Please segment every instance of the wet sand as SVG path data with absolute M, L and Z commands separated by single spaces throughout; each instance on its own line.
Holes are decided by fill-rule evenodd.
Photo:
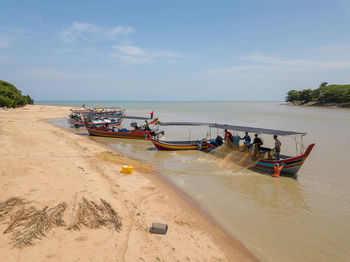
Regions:
M 165 261 L 257 261 L 244 246 L 230 237 L 216 225 L 214 221 L 204 214 L 196 204 L 180 190 L 176 189 L 151 166 L 119 155 L 117 152 L 105 153 L 111 149 L 92 140 L 87 136 L 76 134 L 48 123 L 45 119 L 65 117 L 69 112 L 69 107 L 41 106 L 28 106 L 18 109 L 0 110 L 0 163 L 1 169 L 0 190 L 0 203 L 11 197 L 21 197 L 38 209 L 64 202 L 68 205 L 63 217 L 66 225 L 52 229 L 43 237 L 34 241 L 34 245 L 22 249 L 14 248 L 10 242 L 10 234 L 4 234 L 0 241 L 0 261 Z M 102 198 L 108 201 L 120 215 L 123 227 L 119 233 L 109 226 L 96 229 L 81 228 L 80 230 L 67 230 L 76 203 L 84 198 L 97 202 Z M 152 222 L 166 223 L 170 226 L 167 235 L 156 235 L 148 233 Z M 131 164 L 136 167 L 133 175 L 120 174 L 121 164 Z M 0 229 L 3 233 L 10 222 L 10 217 L 6 217 L 0 225 Z

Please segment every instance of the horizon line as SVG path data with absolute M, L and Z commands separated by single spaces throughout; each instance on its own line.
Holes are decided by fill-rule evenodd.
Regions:
M 34 100 L 34 102 L 285 102 L 287 101 L 279 100 Z

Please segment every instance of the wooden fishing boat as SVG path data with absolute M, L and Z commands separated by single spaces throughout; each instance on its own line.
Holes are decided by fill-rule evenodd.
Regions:
M 272 173 L 274 172 L 274 166 L 276 162 L 280 165 L 283 164 L 283 168 L 281 173 L 292 175 L 296 175 L 306 159 L 309 155 L 315 145 L 314 143 L 310 144 L 304 153 L 294 157 L 283 155 L 280 156 L 280 160 L 275 160 L 270 158 L 264 159 L 265 158 L 257 159 L 253 158 L 248 158 L 243 153 L 239 152 L 235 154 L 235 151 L 232 151 L 230 155 L 231 158 L 236 158 L 241 165 L 246 166 L 250 166 L 251 169 L 256 169 L 263 172 Z M 226 156 L 219 152 L 214 151 L 216 154 Z
M 115 131 L 112 130 L 114 129 L 106 129 L 103 127 L 95 127 L 87 126 L 86 128 L 88 131 L 90 135 L 94 136 L 109 137 L 114 138 L 135 139 L 148 139 L 148 135 L 153 131 L 150 130 L 145 131 L 133 130 L 122 129 Z
M 85 119 L 85 125 L 90 135 L 97 136 L 116 138 L 135 139 L 149 139 L 147 138 L 153 136 L 157 137 L 160 134 L 164 134 L 164 132 L 159 132 L 157 128 L 151 130 L 150 125 L 157 125 L 158 119 L 154 119 L 150 122 L 146 122 L 149 118 L 134 116 L 124 116 L 124 118 L 135 120 L 143 120 L 147 123 L 139 127 L 138 127 L 136 122 L 131 123 L 131 126 L 135 128 L 131 130 L 125 128 L 119 129 L 114 127 L 110 128 L 110 124 L 106 124 L 103 126 L 98 127 L 89 125 L 87 119 Z
M 125 109 L 121 107 L 109 108 L 101 108 L 95 107 L 97 108 L 87 108 L 72 110 L 70 115 L 68 115 L 68 120 L 72 126 L 77 128 L 85 126 L 84 121 L 85 118 L 89 119 L 88 124 L 91 126 L 104 126 L 106 123 L 111 126 L 119 126 L 121 123 L 123 116 L 124 118 Z
M 262 159 L 258 161 L 254 167 L 255 168 L 269 173 L 273 173 L 274 171 L 274 165 L 275 163 L 279 163 L 279 164 L 283 163 L 284 166 L 281 173 L 293 175 L 297 174 L 299 170 L 302 166 L 304 162 L 309 155 L 315 145 L 314 143 L 309 145 L 304 153 L 298 156 L 294 157 L 281 156 L 281 158 L 279 161 L 275 160 Z
M 103 119 L 105 120 L 89 121 L 88 124 L 89 126 L 93 126 L 98 127 L 105 126 L 107 123 L 110 126 L 119 126 L 121 124 L 122 120 L 123 119 Z M 72 121 L 72 125 L 75 127 L 83 127 L 85 126 L 84 122 L 78 121 Z
M 246 157 L 246 155 L 239 153 L 235 154 L 233 149 L 231 156 L 238 159 L 243 165 L 247 165 L 254 169 L 261 171 L 272 173 L 274 172 L 274 164 L 276 163 L 283 164 L 284 166 L 281 172 L 285 174 L 296 175 L 311 152 L 315 145 L 314 143 L 309 145 L 303 153 L 303 138 L 307 133 L 291 131 L 287 131 L 271 129 L 260 128 L 228 125 L 224 125 L 215 123 L 185 122 L 159 122 L 159 126 L 169 126 L 173 125 L 178 126 L 208 126 L 209 128 L 224 129 L 240 132 L 244 132 L 273 135 L 284 136 L 291 136 L 295 137 L 297 153 L 297 156 L 290 156 L 280 155 L 280 160 L 276 160 L 270 157 L 258 159 Z M 216 144 L 214 139 L 203 139 L 201 145 L 198 145 L 198 141 L 178 142 L 172 142 L 160 141 L 151 137 L 150 139 L 157 149 L 164 150 L 197 150 L 212 151 L 216 152 L 216 148 L 221 147 Z M 236 152 L 240 152 L 239 145 L 236 145 Z M 300 134 L 300 142 L 298 143 L 296 139 Z M 298 152 L 298 144 L 300 145 L 300 149 Z M 238 140 L 240 140 L 240 136 Z
M 150 135 L 148 135 L 149 140 L 151 141 L 158 150 L 174 151 L 181 150 L 206 150 L 208 149 L 208 145 L 203 140 L 183 141 L 165 141 L 159 140 L 155 138 Z

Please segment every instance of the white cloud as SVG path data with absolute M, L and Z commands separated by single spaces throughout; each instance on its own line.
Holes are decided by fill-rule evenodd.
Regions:
M 158 62 L 161 60 L 169 59 L 173 59 L 177 58 L 184 57 L 184 55 L 180 53 L 175 51 L 167 50 L 153 49 L 141 48 L 137 46 L 128 44 L 123 44 L 125 45 L 120 45 L 114 46 L 115 52 L 110 55 L 110 56 L 118 59 L 128 64 L 148 64 Z
M 145 51 L 140 48 L 136 46 L 127 45 L 124 45 L 120 46 L 115 46 L 114 48 L 118 50 L 121 53 L 126 55 L 139 56 L 146 56 Z
M 239 71 L 277 71 L 275 70 L 281 71 L 310 70 L 335 70 L 350 69 L 350 53 L 346 53 L 347 49 L 343 45 L 341 50 L 338 46 L 330 46 L 317 48 L 312 52 L 310 52 L 311 58 L 287 58 L 279 56 L 257 53 L 246 55 L 239 57 L 239 60 L 244 62 L 242 64 L 230 67 L 213 69 L 203 71 L 210 74 L 215 73 L 225 73 Z
M 350 60 L 346 59 L 347 60 L 332 60 L 310 59 L 291 59 L 278 57 L 274 56 L 259 54 L 255 54 L 251 55 L 247 55 L 242 57 L 242 59 L 264 64 L 276 65 L 283 66 L 287 68 L 296 67 L 307 67 L 318 68 L 339 69 L 350 68 Z
M 86 79 L 99 78 L 103 78 L 106 76 L 102 74 L 97 74 L 85 72 L 74 72 L 60 69 L 52 68 L 31 68 L 29 69 L 24 69 L 22 70 L 22 74 L 33 77 L 44 78 L 48 78 L 77 79 Z
M 96 41 L 107 38 L 112 38 L 112 39 L 118 35 L 126 35 L 134 33 L 134 28 L 129 26 L 121 26 L 121 25 L 114 27 L 104 27 L 92 24 L 91 23 L 73 22 L 73 24 L 65 28 L 59 32 L 59 36 L 62 41 L 66 43 L 73 43 L 80 39 L 87 40 Z
M 206 70 L 203 72 L 211 74 L 214 73 L 225 73 L 243 71 L 262 70 L 270 70 L 274 69 L 274 70 L 278 69 L 278 67 L 269 65 L 239 65 L 241 66 L 236 66 L 224 68 L 212 69 Z
M 320 56 L 324 58 L 331 59 L 346 59 L 350 60 L 350 44 L 338 44 L 334 45 L 323 46 L 316 48 L 314 52 L 316 54 L 314 55 Z

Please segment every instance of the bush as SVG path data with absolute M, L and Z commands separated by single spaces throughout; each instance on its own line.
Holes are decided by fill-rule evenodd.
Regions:
M 34 100 L 28 95 L 23 96 L 20 90 L 19 90 L 13 85 L 5 81 L 1 80 L 0 81 L 0 106 L 3 107 L 12 107 L 14 108 L 19 106 L 23 106 L 27 104 L 34 104 Z

